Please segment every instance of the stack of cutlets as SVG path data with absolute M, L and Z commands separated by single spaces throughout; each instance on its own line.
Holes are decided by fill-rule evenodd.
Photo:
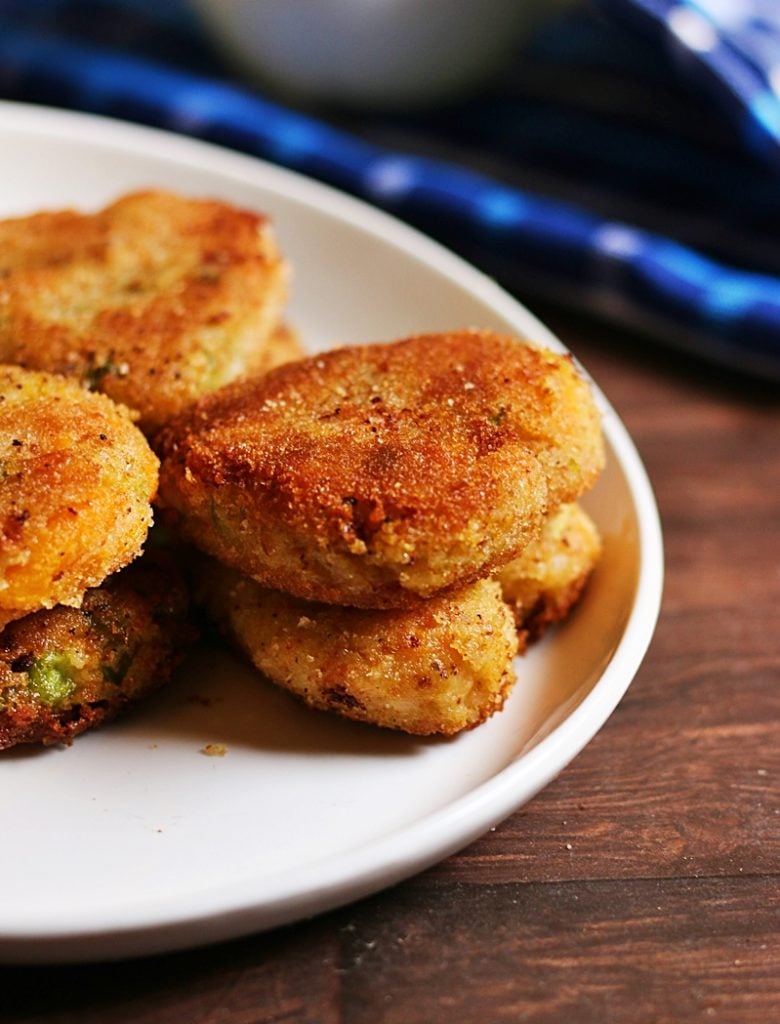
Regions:
M 24 742 L 60 743 L 112 716 L 168 678 L 186 636 L 187 594 L 168 568 L 147 558 L 129 565 L 141 552 L 152 518 L 151 502 L 158 483 L 158 462 L 141 432 L 133 425 L 128 412 L 105 397 L 84 391 L 78 384 L 53 375 L 8 366 L 0 367 L 0 525 L 0 749 Z
M 562 618 L 576 600 L 600 550 L 596 529 L 576 501 L 597 479 L 604 461 L 599 415 L 588 385 L 569 358 L 492 332 L 468 330 L 340 349 L 282 366 L 258 378 L 231 385 L 201 399 L 164 428 L 156 442 L 161 457 L 160 502 L 170 523 L 211 558 L 202 572 L 201 596 L 226 632 L 266 676 L 312 705 L 362 721 L 417 734 L 452 734 L 479 724 L 502 706 L 514 682 L 513 656 L 549 624 Z
M 127 195 L 94 215 L 65 209 L 0 222 L 0 460 L 0 749 L 24 742 L 61 743 L 112 716 L 167 679 L 194 633 L 187 620 L 188 594 L 179 573 L 164 553 L 152 551 L 138 559 L 150 528 L 158 481 L 158 461 L 146 439 L 201 395 L 245 374 L 259 373 L 300 353 L 298 339 L 282 320 L 289 274 L 266 217 L 219 202 L 150 191 Z
M 265 675 L 315 707 L 415 734 L 450 734 L 475 726 L 501 707 L 514 682 L 513 657 L 574 604 L 600 552 L 598 534 L 576 499 L 595 482 L 604 460 L 599 418 L 590 390 L 570 359 L 488 331 L 461 331 L 337 350 L 308 359 L 283 319 L 290 273 L 266 217 L 222 202 L 150 191 L 128 194 L 97 213 L 46 212 L 0 224 L 0 748 L 23 742 L 60 743 L 114 715 L 167 678 L 193 635 L 184 583 L 164 552 L 141 553 L 157 503 L 176 532 L 210 557 L 201 572 L 200 595 L 224 629 Z

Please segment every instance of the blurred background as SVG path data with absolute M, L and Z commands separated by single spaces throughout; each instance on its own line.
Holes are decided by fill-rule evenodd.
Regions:
M 522 299 L 547 301 L 629 327 L 637 341 L 685 348 L 704 360 L 743 373 L 780 378 L 780 3 L 769 0 L 340 0 L 0 0 L 0 98 L 69 107 L 151 124 L 222 143 L 312 175 L 378 204 L 460 252 Z

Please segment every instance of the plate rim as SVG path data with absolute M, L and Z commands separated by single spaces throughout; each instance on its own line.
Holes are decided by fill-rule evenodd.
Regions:
M 650 645 L 660 610 L 663 585 L 663 546 L 660 519 L 649 478 L 629 433 L 585 367 L 602 412 L 604 431 L 626 481 L 638 526 L 639 568 L 633 605 L 611 659 L 584 698 L 550 733 L 487 780 L 423 818 L 380 837 L 286 873 L 271 875 L 275 895 L 263 895 L 264 879 L 254 879 L 251 900 L 235 886 L 215 885 L 200 891 L 189 907 L 182 907 L 183 896 L 156 902 L 156 915 L 143 903 L 120 923 L 101 922 L 95 913 L 77 927 L 52 915 L 47 930 L 35 922 L 0 922 L 0 962 L 81 962 L 179 950 L 252 933 L 317 914 L 368 895 L 408 877 L 461 849 L 526 803 L 569 764 L 602 727 L 630 685 Z M 403 252 L 472 294 L 534 341 L 568 354 L 569 350 L 535 315 L 488 276 L 444 246 L 395 217 L 329 185 L 261 159 L 168 131 L 97 115 L 0 100 L 0 129 L 138 153 L 196 166 L 231 180 L 269 189 L 302 206 L 317 209 Z

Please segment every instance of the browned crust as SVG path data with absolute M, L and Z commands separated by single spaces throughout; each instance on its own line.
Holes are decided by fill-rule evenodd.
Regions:
M 514 609 L 521 653 L 525 651 L 529 645 L 539 640 L 549 628 L 558 624 L 565 620 L 580 599 L 591 575 L 588 571 L 555 594 L 543 593 L 529 610 L 525 611 L 519 608 Z
M 578 503 L 568 503 L 556 510 L 545 522 L 540 534 L 519 557 L 503 567 L 498 576 L 504 598 L 513 610 L 523 650 L 541 637 L 548 628 L 564 620 L 578 601 L 601 555 L 602 545 L 598 529 L 592 519 Z
M 518 648 L 513 620 L 495 581 L 486 581 L 419 603 L 414 608 L 375 611 L 311 603 L 266 588 L 228 568 L 209 562 L 202 569 L 202 598 L 233 641 L 268 678 L 314 708 L 373 725 L 419 735 L 451 735 L 475 727 L 501 709 L 515 681 L 512 660 Z
M 488 331 L 463 331 L 342 349 L 280 367 L 260 379 L 231 386 L 197 403 L 157 438 L 162 461 L 160 502 L 177 515 L 184 533 L 203 549 L 270 586 L 309 599 L 366 607 L 409 606 L 419 599 L 484 576 L 522 550 L 538 532 L 548 509 L 573 498 L 593 483 L 604 462 L 599 417 L 588 388 L 570 359 Z
M 145 557 L 100 587 L 88 591 L 79 610 L 62 606 L 29 615 L 7 626 L 0 634 L 0 750 L 24 743 L 69 744 L 76 735 L 108 721 L 166 682 L 195 633 L 187 618 L 188 594 L 174 565 L 160 553 Z M 65 702 L 55 706 L 44 703 L 32 690 L 28 670 L 35 661 L 50 652 L 69 652 L 80 665 L 77 691 Z
M 293 326 L 286 322 L 281 322 L 275 328 L 264 345 L 258 347 L 248 360 L 241 378 L 259 376 L 278 366 L 303 358 L 306 354 L 299 333 Z
M 238 377 L 263 349 L 279 318 L 286 295 L 288 274 L 265 216 L 217 201 L 187 198 L 159 190 L 129 194 L 94 215 L 63 210 L 0 222 L 0 360 L 74 377 L 139 412 L 141 428 L 151 433 L 198 396 Z
M 83 592 L 138 556 L 152 519 L 150 502 L 156 492 L 158 463 L 141 432 L 133 425 L 126 410 L 59 377 L 10 367 L 0 367 L 0 619 L 17 616 L 60 603 L 77 604 Z

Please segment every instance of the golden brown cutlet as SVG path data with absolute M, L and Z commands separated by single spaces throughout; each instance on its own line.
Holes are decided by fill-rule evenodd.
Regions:
M 2 365 L 0 369 L 0 623 L 57 604 L 79 605 L 83 593 L 139 555 L 152 519 L 151 501 L 157 488 L 158 463 L 147 442 L 126 411 L 102 395 L 90 394 L 68 379 Z
M 162 456 L 160 501 L 187 538 L 207 552 L 269 586 L 308 599 L 361 607 L 399 607 L 484 577 L 522 552 L 538 533 L 549 510 L 574 499 L 595 481 L 604 460 L 599 415 L 590 391 L 571 359 L 489 331 L 459 331 L 396 342 L 340 349 L 283 366 L 258 379 L 233 385 L 201 400 L 161 432 L 157 443 Z
M 479 724 L 501 708 L 515 681 L 512 660 L 518 648 L 513 618 L 495 581 L 485 581 L 421 602 L 411 609 L 367 610 L 308 602 L 264 587 L 217 562 L 203 560 L 201 595 L 218 623 L 261 672 L 311 706 L 370 724 L 420 735 L 451 735 Z
M 187 618 L 189 597 L 174 565 L 159 553 L 149 553 L 85 595 L 80 608 L 58 607 L 29 615 L 6 626 L 0 634 L 0 750 L 21 743 L 69 743 L 73 737 L 112 718 L 167 681 L 195 633 Z
M 298 331 L 288 323 L 283 321 L 274 328 L 266 343 L 262 346 L 248 359 L 240 378 L 259 376 L 282 364 L 304 358 L 306 354 Z
M 595 524 L 578 504 L 570 502 L 548 518 L 539 537 L 500 572 L 496 580 L 483 581 L 403 609 L 367 610 L 309 602 L 263 587 L 243 575 L 212 560 L 197 560 L 201 599 L 226 634 L 269 679 L 315 708 L 333 711 L 364 722 L 418 734 L 452 734 L 479 724 L 501 707 L 515 682 L 511 659 L 572 611 L 600 554 L 601 544 Z M 511 622 L 517 626 L 516 639 L 512 637 Z
M 522 646 L 540 638 L 547 628 L 564 620 L 577 602 L 600 556 L 602 547 L 599 533 L 593 521 L 578 503 L 569 503 L 562 506 L 547 519 L 538 538 L 527 547 L 521 556 L 504 566 L 497 575 L 504 598 L 514 611 Z
M 189 198 L 158 190 L 128 194 L 96 214 L 71 211 L 47 212 L 0 222 L 0 361 L 70 376 L 139 412 L 141 428 L 149 435 L 198 396 L 242 375 L 250 365 L 263 368 L 263 354 L 286 301 L 288 272 L 266 217 L 219 201 Z

